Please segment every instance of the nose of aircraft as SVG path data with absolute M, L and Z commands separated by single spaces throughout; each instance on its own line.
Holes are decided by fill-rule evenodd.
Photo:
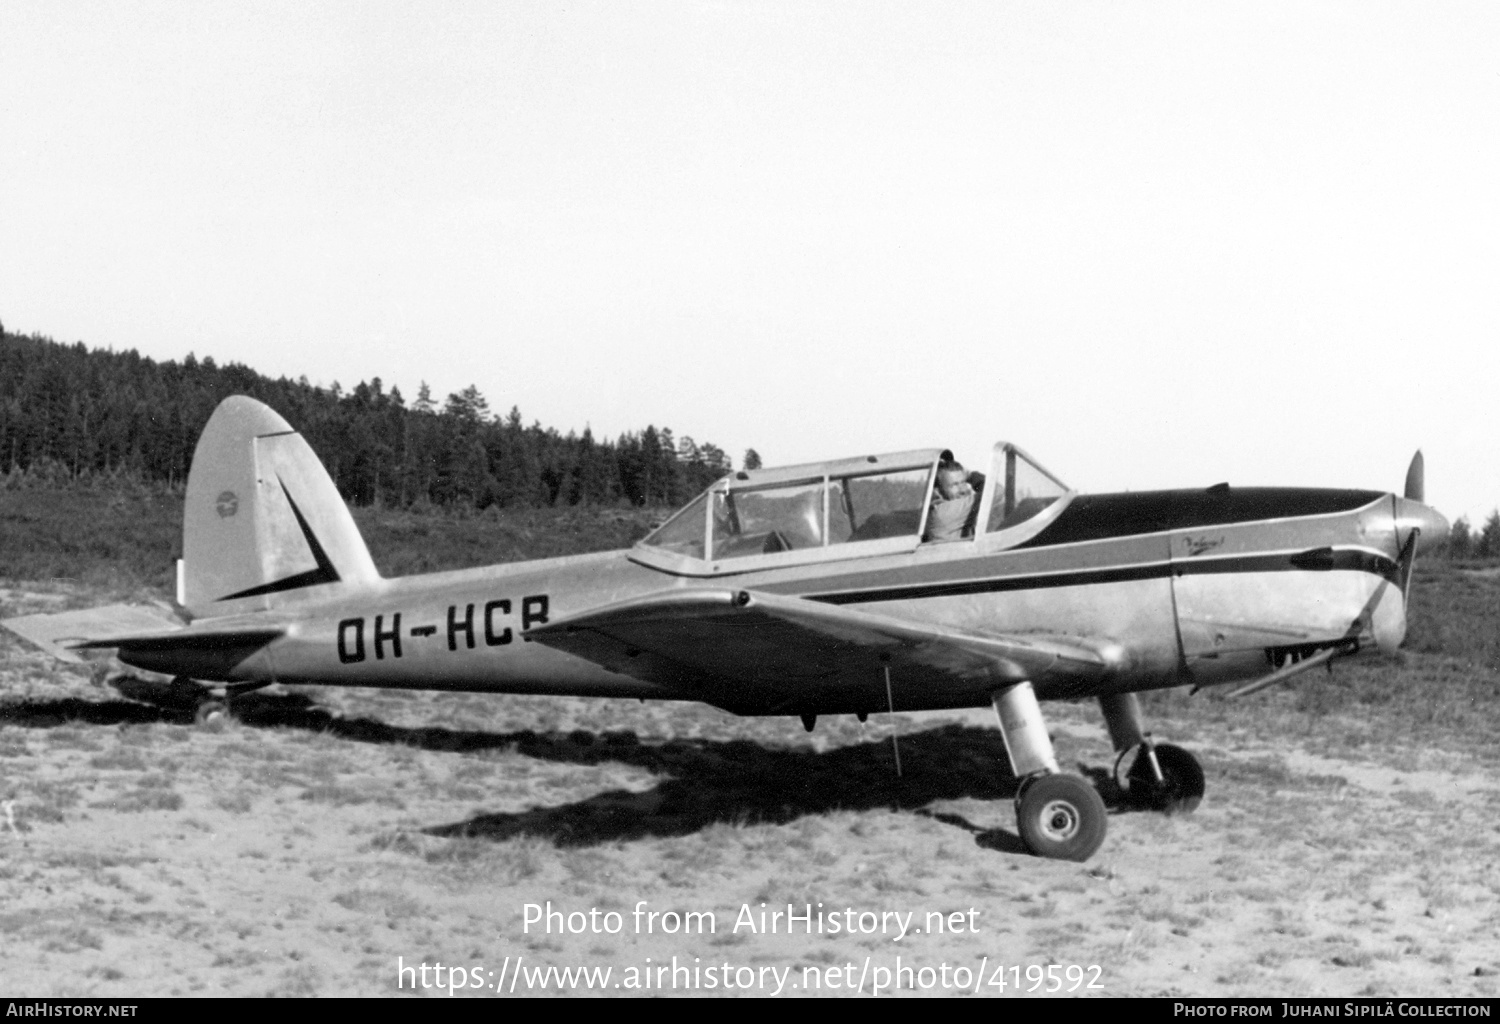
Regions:
M 1420 450 L 1414 454 L 1408 469 L 1403 496 L 1398 498 L 1394 524 L 1399 535 L 1404 531 L 1412 529 L 1420 530 L 1417 550 L 1418 554 L 1431 550 L 1446 540 L 1450 527 L 1446 518 L 1425 503 L 1425 461 Z
M 1409 498 L 1397 498 L 1396 523 L 1398 533 L 1402 534 L 1411 529 L 1419 529 L 1418 554 L 1427 552 L 1439 545 L 1448 538 L 1450 525 L 1446 517 L 1429 506 Z

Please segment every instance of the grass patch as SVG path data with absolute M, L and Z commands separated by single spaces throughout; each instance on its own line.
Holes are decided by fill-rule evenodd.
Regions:
M 46 862 L 49 867 L 70 868 L 91 874 L 119 867 L 128 867 L 156 862 L 156 858 L 143 856 L 102 853 L 91 851 L 57 851 L 47 855 Z
M 55 952 L 74 952 L 84 949 L 101 950 L 103 946 L 103 939 L 93 931 L 81 925 L 76 925 L 63 928 L 52 933 L 43 944 L 44 949 Z
M 91 804 L 95 808 L 115 811 L 121 813 L 134 813 L 148 811 L 176 811 L 182 808 L 184 800 L 180 794 L 167 790 L 143 787 Z
M 111 770 L 144 771 L 147 767 L 147 763 L 139 751 L 127 748 L 117 748 L 90 758 L 90 767 L 98 769 Z
M 249 795 L 239 792 L 216 795 L 213 806 L 233 814 L 242 814 L 247 813 L 253 808 L 253 800 Z
M 182 495 L 135 486 L 108 489 L 68 488 L 0 489 L 0 563 L 10 577 L 25 579 L 67 579 L 117 592 L 146 588 L 169 595 L 175 584 L 174 560 L 181 551 Z
M 555 856 L 555 847 L 542 839 L 523 838 L 499 844 L 483 839 L 455 839 L 425 853 L 424 858 L 429 864 L 446 865 L 473 870 L 482 870 L 494 878 L 498 884 L 510 885 L 539 876 Z
M 175 589 L 175 559 L 181 554 L 182 493 L 163 488 L 123 483 L 117 486 L 0 489 L 0 563 L 12 579 L 67 579 L 121 594 L 146 590 L 169 598 Z M 625 508 L 500 509 L 494 506 L 481 512 L 467 507 L 395 509 L 360 507 L 351 510 L 381 575 L 398 576 L 628 547 L 674 510 Z
M 298 798 L 304 801 L 342 806 L 355 805 L 371 802 L 374 798 L 356 789 L 332 783 L 324 783 L 307 787 Z
M 352 912 L 364 914 L 378 914 L 388 918 L 401 920 L 418 918 L 423 912 L 423 905 L 418 901 L 396 889 L 353 889 L 332 896 L 332 902 Z
M 66 727 L 59 727 L 46 732 L 46 741 L 49 747 L 67 749 L 77 749 L 90 752 L 102 750 L 104 745 L 96 735 L 76 728 Z
M 41 781 L 29 782 L 31 794 L 18 808 L 17 817 L 47 822 L 62 822 L 67 811 L 78 805 L 81 799 L 79 788 L 68 783 Z

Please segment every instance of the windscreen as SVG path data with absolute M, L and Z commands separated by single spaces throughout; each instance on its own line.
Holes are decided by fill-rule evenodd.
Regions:
M 994 473 L 1002 490 L 997 490 L 988 521 L 987 532 L 998 532 L 1026 522 L 1068 493 L 1068 488 L 1011 445 L 1001 445 L 996 451 Z
M 665 524 L 647 537 L 643 543 L 673 553 L 700 559 L 705 558 L 706 518 L 705 514 L 709 494 L 704 494 L 685 507 Z

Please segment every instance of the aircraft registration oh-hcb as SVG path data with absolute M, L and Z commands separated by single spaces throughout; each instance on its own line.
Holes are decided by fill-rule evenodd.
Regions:
M 1026 846 L 1040 856 L 1086 860 L 1105 838 L 1106 807 L 1090 781 L 1060 771 L 1038 701 L 1096 697 L 1119 756 L 1138 751 L 1126 778 L 1131 800 L 1160 809 L 1192 809 L 1204 793 L 1204 772 L 1187 751 L 1149 738 L 1136 694 L 1150 689 L 1249 680 L 1245 693 L 1336 658 L 1401 644 L 1414 557 L 1447 535 L 1447 520 L 1423 503 L 1421 453 L 1412 461 L 1404 496 L 1373 490 L 1233 487 L 1111 494 L 1076 494 L 1012 444 L 995 444 L 985 473 L 956 474 L 944 449 L 925 449 L 729 474 L 631 549 L 385 580 L 380 576 L 345 504 L 308 444 L 280 415 L 253 399 L 231 396 L 213 414 L 197 446 L 187 487 L 178 601 L 188 625 L 145 618 L 76 613 L 11 620 L 6 625 L 52 649 L 113 648 L 128 665 L 212 684 L 231 696 L 274 682 L 701 701 L 740 715 L 796 715 L 811 729 L 817 716 L 994 706 L 1017 788 L 1018 827 Z M 927 540 L 940 526 L 956 539 Z

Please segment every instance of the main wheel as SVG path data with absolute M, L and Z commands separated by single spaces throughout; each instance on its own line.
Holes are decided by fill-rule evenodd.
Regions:
M 1107 828 L 1106 810 L 1102 799 L 1092 785 L 1079 776 L 1068 774 L 1052 774 L 1036 778 L 1024 789 L 1017 808 L 1018 827 L 1023 842 L 1035 855 L 1048 858 L 1081 861 L 1088 859 L 1102 844 Z
M 1163 779 L 1158 783 L 1144 747 L 1137 755 L 1127 776 L 1130 798 L 1136 805 L 1170 814 L 1191 812 L 1198 806 L 1205 792 L 1205 777 L 1199 761 L 1187 750 L 1171 744 L 1158 744 L 1154 749 Z

